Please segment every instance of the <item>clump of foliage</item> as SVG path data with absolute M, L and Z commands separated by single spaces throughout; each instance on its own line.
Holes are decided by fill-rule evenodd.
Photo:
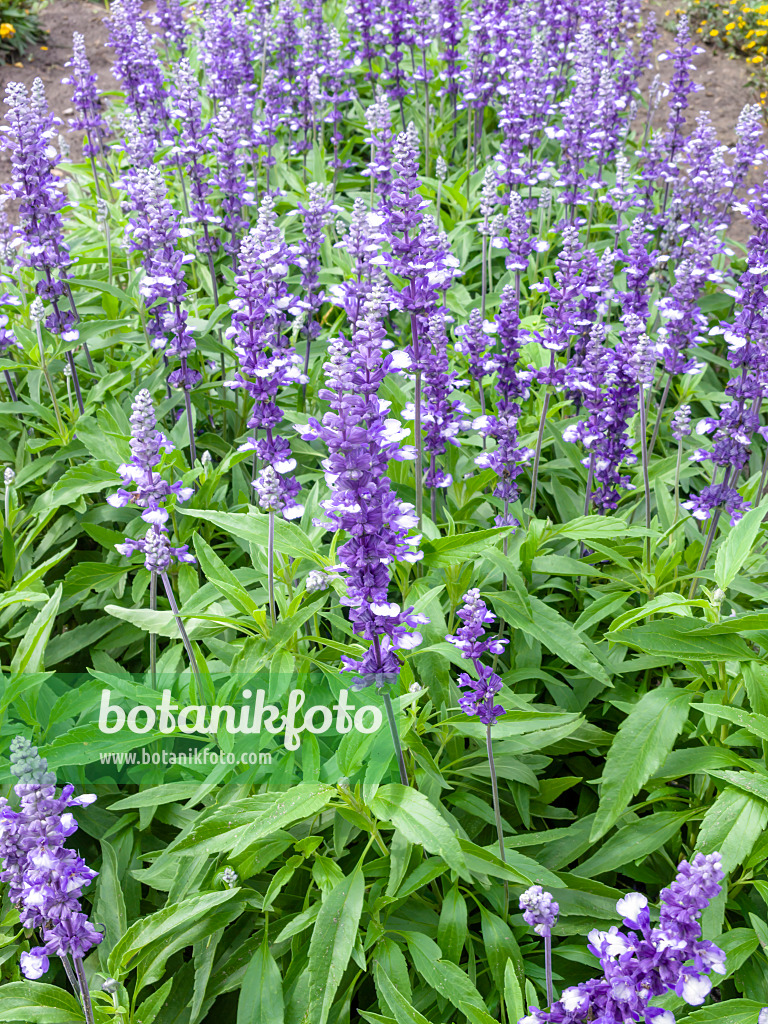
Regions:
M 5 789 L 0 814 L 0 1019 L 28 1024 L 540 1024 L 764 1024 L 768 1015 L 768 617 L 765 611 L 768 461 L 768 189 L 744 187 L 765 158 L 761 109 L 747 104 L 726 146 L 707 117 L 688 118 L 698 46 L 686 17 L 679 21 L 660 130 L 642 86 L 657 32 L 638 4 L 460 2 L 211 0 L 193 10 L 171 0 L 114 0 L 107 19 L 119 95 L 106 101 L 78 35 L 66 74 L 84 159 L 73 163 L 41 83 L 8 85 L 4 131 L 19 222 L 0 229 L 0 751 Z M 752 223 L 749 246 L 737 257 L 726 235 L 735 210 Z

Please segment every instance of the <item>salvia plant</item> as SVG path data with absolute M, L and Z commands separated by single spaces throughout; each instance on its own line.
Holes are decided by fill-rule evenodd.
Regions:
M 748 103 L 726 139 L 700 111 L 697 32 L 683 15 L 668 48 L 640 0 L 435 0 L 202 0 L 113 0 L 105 15 L 115 90 L 93 73 L 90 41 L 76 34 L 64 75 L 69 121 L 50 108 L 42 82 L 8 84 L 1 141 L 9 168 L 0 220 L 0 695 L 0 1020 L 30 1024 L 647 1024 L 766 1024 L 768 1020 L 768 618 L 765 607 L 768 494 L 768 193 L 762 111 Z

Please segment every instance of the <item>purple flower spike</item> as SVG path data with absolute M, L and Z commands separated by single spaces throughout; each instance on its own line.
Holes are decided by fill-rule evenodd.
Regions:
M 100 136 L 107 128 L 107 124 L 102 115 L 101 100 L 96 84 L 97 76 L 92 73 L 86 52 L 84 38 L 80 33 L 73 33 L 73 58 L 65 65 L 73 70 L 61 82 L 73 86 L 73 103 L 77 116 L 70 120 L 71 127 L 88 134 L 88 141 L 82 149 L 86 156 L 96 155 L 100 148 Z
M 66 785 L 57 797 L 55 775 L 47 770 L 47 763 L 25 737 L 17 736 L 11 743 L 10 770 L 19 779 L 13 788 L 20 801 L 20 810 L 13 810 L 5 798 L 0 799 L 0 857 L 2 861 L 0 880 L 8 884 L 8 898 L 19 908 L 21 924 L 24 928 L 40 930 L 43 944 L 21 955 L 21 970 L 28 979 L 38 979 L 48 971 L 50 955 L 81 958 L 104 937 L 93 926 L 81 909 L 80 901 L 84 890 L 97 875 L 75 851 L 66 847 L 65 842 L 79 827 L 69 808 L 88 805 L 97 798 L 91 794 L 73 798 L 74 786 Z
M 182 56 L 186 53 L 186 42 L 189 32 L 184 19 L 182 6 L 180 0 L 156 0 L 155 13 L 152 17 L 153 24 L 159 27 L 167 46 L 173 44 Z
M 662 892 L 659 927 L 652 927 L 647 897 L 639 893 L 630 893 L 616 903 L 626 931 L 614 925 L 606 932 L 595 929 L 590 932 L 588 949 L 600 962 L 604 974 L 565 990 L 547 1013 L 533 1006 L 520 1024 L 573 1024 L 590 1021 L 612 1024 L 634 1021 L 649 1024 L 674 1024 L 674 1015 L 669 1011 L 650 1006 L 650 1001 L 672 990 L 690 1005 L 701 1005 L 713 986 L 708 975 L 725 973 L 725 953 L 708 940 L 702 941 L 699 920 L 702 912 L 720 892 L 723 878 L 720 855 L 697 853 L 690 862 L 681 862 L 676 879 Z M 558 905 L 545 906 L 545 914 L 538 915 L 539 906 L 548 895 L 536 885 L 521 898 L 521 907 L 526 909 L 525 920 L 535 928 L 541 922 L 545 938 L 552 925 L 546 916 Z M 529 911 L 527 897 L 533 894 Z
M 519 901 L 520 909 L 524 911 L 523 917 L 526 923 L 533 928 L 538 935 L 545 937 L 551 934 L 552 929 L 556 923 L 559 912 L 559 906 L 550 893 L 545 891 L 540 885 L 534 885 L 521 895 Z
M 151 395 L 146 389 L 137 394 L 132 406 L 130 447 L 132 454 L 129 462 L 118 467 L 124 486 L 106 499 L 112 507 L 123 507 L 132 504 L 143 510 L 141 518 L 151 526 L 145 538 L 138 540 L 130 538 L 115 546 L 119 553 L 128 558 L 138 551 L 144 553 L 150 561 L 157 560 L 149 557 L 149 548 L 153 553 L 159 542 L 159 535 L 165 535 L 169 516 L 166 504 L 172 497 L 182 503 L 193 495 L 193 488 L 183 486 L 181 481 L 170 484 L 163 478 L 159 468 L 163 452 L 173 451 L 173 447 L 164 434 L 156 429 L 156 418 Z M 168 561 L 171 556 L 181 562 L 195 562 L 185 545 L 178 548 L 168 548 Z M 127 490 L 132 485 L 135 489 Z
M 155 39 L 146 28 L 142 0 L 117 0 L 111 5 L 109 17 L 104 19 L 109 29 L 109 39 L 108 46 L 114 50 L 113 74 L 122 84 L 128 106 L 134 114 L 143 119 L 155 136 L 159 138 L 161 127 L 167 123 L 166 93 L 162 66 L 155 48 Z
M 486 653 L 501 654 L 508 641 L 495 636 L 485 639 L 485 626 L 496 621 L 496 616 L 490 612 L 477 589 L 472 589 L 464 595 L 464 606 L 457 611 L 457 616 L 463 623 L 454 635 L 446 635 L 446 640 L 458 648 L 464 658 L 471 661 L 478 675 L 478 680 L 472 679 L 467 672 L 459 676 L 459 687 L 470 691 L 459 699 L 459 705 L 467 715 L 478 716 L 483 724 L 491 727 L 499 717 L 505 713 L 504 707 L 494 703 L 494 698 L 502 686 L 499 676 L 479 660 Z
M 44 301 L 52 303 L 53 311 L 46 321 L 47 329 L 69 341 L 77 339 L 76 316 L 71 308 L 61 308 L 61 303 L 68 295 L 68 268 L 71 262 L 68 247 L 65 243 L 62 210 L 66 203 L 65 180 L 53 172 L 59 159 L 51 144 L 61 123 L 49 112 L 42 82 L 39 78 L 34 81 L 30 95 L 22 83 L 11 83 L 6 87 L 7 120 L 10 127 L 2 137 L 2 146 L 11 150 L 12 184 L 2 186 L 7 195 L 19 201 L 19 234 L 23 241 L 23 261 L 40 275 L 36 288 L 37 295 Z
M 319 392 L 332 406 L 321 421 L 311 419 L 302 436 L 307 440 L 322 439 L 330 453 L 323 465 L 333 496 L 321 503 L 327 518 L 318 522 L 334 533 L 344 530 L 348 539 L 338 550 L 339 570 L 346 578 L 347 594 L 343 601 L 349 608 L 354 631 L 370 645 L 360 660 L 343 656 L 344 670 L 358 673 L 364 686 L 370 683 L 380 685 L 397 679 L 400 663 L 397 651 L 414 649 L 422 641 L 417 626 L 427 621 L 424 616 L 389 600 L 390 566 L 396 561 L 416 562 L 423 556 L 418 549 L 420 537 L 410 532 L 418 523 L 412 506 L 398 500 L 387 474 L 388 461 L 412 459 L 416 452 L 399 444 L 408 433 L 397 420 L 387 415 L 388 404 L 377 397 L 380 386 L 392 369 L 392 355 L 381 355 L 386 336 L 382 323 L 384 304 L 381 291 L 375 288 L 350 346 L 341 339 L 331 343 L 326 364 L 326 387 Z

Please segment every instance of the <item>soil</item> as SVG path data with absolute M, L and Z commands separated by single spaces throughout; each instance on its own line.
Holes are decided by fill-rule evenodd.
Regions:
M 106 48 L 108 33 L 103 20 L 106 14 L 104 5 L 89 0 L 53 0 L 41 15 L 41 23 L 49 35 L 42 45 L 37 47 L 22 61 L 16 64 L 0 64 L 0 91 L 4 95 L 6 84 L 15 81 L 22 82 L 29 88 L 38 76 L 43 82 L 49 106 L 68 128 L 68 118 L 73 115 L 71 87 L 60 80 L 67 75 L 66 61 L 71 60 L 73 33 L 77 32 L 84 36 L 87 53 L 93 72 L 98 75 L 98 85 L 103 90 L 116 89 L 117 84 L 111 73 L 111 51 Z M 67 133 L 73 159 L 80 160 L 82 143 L 78 133 Z M 9 181 L 10 167 L 7 152 L 0 149 L 0 181 Z
M 108 33 L 104 24 L 105 8 L 92 0 L 52 0 L 40 18 L 49 34 L 47 41 L 19 65 L 0 65 L 0 85 L 3 91 L 9 81 L 22 81 L 29 87 L 37 76 L 43 80 L 51 109 L 65 122 L 71 114 L 71 88 L 60 83 L 66 73 L 65 62 L 71 58 L 73 32 L 80 32 L 85 38 L 87 51 L 92 68 L 103 91 L 117 88 L 111 72 L 111 51 L 105 47 Z M 748 87 L 749 75 L 747 66 L 741 58 L 732 58 L 724 51 L 706 45 L 703 53 L 694 58 L 699 72 L 695 79 L 705 88 L 689 97 L 688 129 L 692 128 L 699 113 L 707 110 L 723 144 L 732 146 L 735 141 L 735 125 L 745 103 L 753 102 L 753 91 Z M 655 12 L 661 30 L 655 49 L 655 58 L 674 46 L 674 11 L 658 0 L 646 0 L 646 9 Z M 654 68 L 647 73 L 643 83 L 647 89 L 656 73 L 666 82 L 672 71 L 671 61 L 654 61 Z M 736 241 L 744 243 L 749 236 L 749 225 L 737 216 L 728 234 Z M 0 182 L 9 180 L 9 164 L 6 152 L 0 150 Z M 665 123 L 668 109 L 663 99 L 652 119 L 657 127 Z M 68 135 L 74 159 L 80 159 L 81 140 L 72 132 Z M 753 172 L 751 184 L 759 182 L 765 172 L 759 168 Z
M 703 52 L 693 57 L 697 70 L 694 79 L 703 89 L 690 95 L 685 131 L 693 130 L 698 114 L 708 112 L 722 144 L 732 146 L 736 141 L 735 127 L 744 105 L 755 102 L 755 90 L 749 86 L 749 70 L 743 58 L 711 46 L 702 45 Z M 660 32 L 656 40 L 653 69 L 648 71 L 643 80 L 645 94 L 657 73 L 663 82 L 669 82 L 673 68 L 672 61 L 656 59 L 675 45 L 675 9 L 654 0 L 645 4 L 647 10 L 655 12 Z M 741 215 L 735 214 L 727 235 L 733 240 L 745 245 L 750 236 L 750 224 Z M 663 98 L 656 110 L 651 123 L 657 128 L 665 125 L 669 111 L 667 100 Z M 765 166 L 752 170 L 747 186 L 760 183 L 765 177 Z

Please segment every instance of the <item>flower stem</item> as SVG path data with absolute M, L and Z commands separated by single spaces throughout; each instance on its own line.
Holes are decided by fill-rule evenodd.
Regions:
M 428 177 L 430 172 L 430 112 L 429 83 L 427 78 L 426 55 L 426 51 L 422 49 L 422 63 L 424 78 L 425 106 L 425 177 Z
M 150 633 L 149 639 L 150 643 L 150 663 L 151 685 L 153 689 L 157 688 L 156 668 L 157 654 L 157 633 Z M 157 610 L 157 571 L 151 571 L 150 576 L 150 610 L 154 611 Z
M 187 419 L 190 450 L 190 465 L 194 467 L 196 460 L 196 446 L 194 434 L 194 429 L 192 417 L 192 411 L 190 391 L 188 386 L 184 383 L 183 387 L 185 407 Z M 181 358 L 183 370 L 186 371 L 186 357 Z
M 80 1000 L 80 990 L 77 978 L 74 973 L 67 954 L 62 954 L 60 956 L 66 975 L 76 997 Z
M 488 723 L 486 731 L 486 742 L 491 781 L 493 806 L 496 825 L 500 860 L 506 864 L 503 830 L 500 809 L 498 785 L 492 743 L 492 726 Z M 509 890 L 508 881 L 504 880 L 504 886 L 505 900 L 503 917 L 506 919 L 509 901 Z
M 166 571 L 162 571 L 160 574 L 169 603 L 177 624 L 181 638 L 189 659 L 191 668 L 195 677 L 198 688 L 198 693 L 202 696 L 202 682 L 199 669 L 190 640 L 182 621 L 169 578 Z
M 274 511 L 270 510 L 268 514 L 269 515 L 268 530 L 268 580 L 269 600 L 270 616 L 273 627 L 276 623 L 275 602 L 274 577 Z
M 78 405 L 80 415 L 84 415 L 84 407 L 77 369 L 72 352 L 68 351 L 66 354 L 67 361 L 70 368 Z
M 648 446 L 648 450 L 651 454 L 655 447 L 659 432 L 661 423 L 662 415 L 666 405 L 672 380 L 671 375 L 668 375 L 662 395 L 660 400 L 654 429 L 650 445 Z
M 547 1006 L 551 1008 L 554 1000 L 552 970 L 552 960 L 551 935 L 547 934 L 545 938 L 545 977 L 547 1000 Z
M 94 1024 L 94 1016 L 87 981 L 83 967 L 82 958 L 73 955 L 73 960 L 80 988 L 85 1019 L 87 1024 Z
M 415 469 L 416 503 L 416 513 L 418 520 L 418 529 L 421 530 L 423 507 L 423 439 L 421 424 L 421 370 L 418 370 L 415 375 L 414 416 L 414 427 L 417 452 Z
M 645 528 L 650 531 L 651 512 L 649 470 L 648 464 L 649 450 L 646 443 L 647 439 L 647 422 L 646 409 L 642 386 L 639 395 L 640 421 L 640 441 L 645 500 Z M 647 535 L 644 541 L 644 568 L 645 572 L 650 572 L 651 537 Z
M 675 509 L 674 522 L 676 523 L 679 516 L 679 489 L 683 446 L 682 435 L 678 442 L 678 448 L 676 466 L 674 494 Z
M 537 491 L 537 486 L 539 467 L 547 414 L 551 396 L 548 390 L 545 395 L 539 428 L 533 466 L 530 502 L 529 506 L 531 517 L 535 515 Z
M 18 397 L 14 387 L 13 381 L 9 370 L 3 370 L 4 376 L 9 391 L 11 402 L 18 402 Z
M 36 329 L 42 370 L 49 390 L 62 440 L 65 438 L 65 431 L 58 404 L 53 386 L 48 369 L 42 338 L 40 323 L 36 322 Z
M 401 783 L 405 786 L 409 785 L 405 762 L 395 719 L 393 707 L 389 693 L 383 692 L 383 700 L 394 747 L 397 758 Z
M 707 537 L 697 568 L 697 573 L 704 568 L 712 546 L 721 514 L 722 514 L 722 506 L 716 509 L 710 521 Z M 699 578 L 695 575 L 691 585 L 689 593 L 689 600 L 694 597 L 698 588 Z
M 487 234 L 484 233 L 482 237 L 481 270 L 481 313 L 483 320 L 485 319 L 487 284 Z

